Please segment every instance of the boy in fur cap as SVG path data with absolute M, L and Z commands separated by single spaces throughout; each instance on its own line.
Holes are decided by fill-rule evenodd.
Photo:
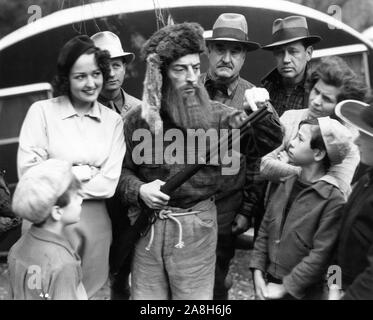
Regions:
M 137 242 L 134 252 L 131 293 L 133 299 L 212 299 L 216 253 L 217 229 L 214 196 L 222 187 L 221 180 L 221 165 L 209 163 L 181 186 L 172 193 L 172 198 L 159 190 L 167 179 L 184 169 L 186 163 L 180 159 L 186 156 L 195 160 L 201 146 L 190 149 L 186 141 L 192 129 L 213 130 L 227 129 L 237 127 L 239 119 L 246 117 L 245 112 L 234 110 L 219 103 L 210 101 L 207 92 L 198 81 L 200 73 L 200 55 L 204 50 L 203 28 L 196 23 L 183 23 L 164 27 L 155 33 L 144 45 L 143 52 L 147 62 L 142 105 L 130 110 L 124 119 L 124 127 L 127 146 L 129 151 L 126 156 L 118 188 L 124 202 L 130 206 L 129 214 L 132 221 L 141 213 L 140 202 L 157 211 L 158 217 L 148 233 Z M 281 142 L 281 130 L 277 117 L 271 114 L 254 126 L 253 133 L 245 142 L 245 150 L 256 155 L 263 155 Z M 264 102 L 266 97 L 259 91 L 247 93 L 248 103 L 255 109 L 255 102 Z M 271 141 L 270 148 L 265 138 L 267 130 L 272 130 L 278 137 L 277 143 Z

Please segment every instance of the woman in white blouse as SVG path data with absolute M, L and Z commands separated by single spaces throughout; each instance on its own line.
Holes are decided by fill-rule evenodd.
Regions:
M 97 98 L 101 90 L 108 71 L 109 55 L 106 51 L 102 51 L 95 47 L 93 41 L 87 36 L 76 36 L 65 44 L 60 52 L 57 65 L 58 69 L 55 86 L 61 95 L 55 98 L 36 102 L 30 107 L 23 124 L 20 135 L 17 164 L 20 177 L 27 169 L 47 159 L 52 158 L 64 159 L 72 163 L 74 172 L 83 183 L 82 192 L 84 199 L 80 223 L 68 227 L 66 236 L 82 260 L 83 283 L 90 298 L 108 281 L 109 268 L 108 259 L 111 240 L 111 223 L 106 210 L 104 199 L 109 198 L 114 194 L 121 170 L 121 166 L 125 151 L 122 119 L 119 115 L 99 103 Z

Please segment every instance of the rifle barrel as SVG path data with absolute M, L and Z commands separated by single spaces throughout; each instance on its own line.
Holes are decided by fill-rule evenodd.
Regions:
M 191 165 L 186 166 L 185 169 L 179 172 L 173 176 L 169 178 L 166 182 L 160 189 L 165 194 L 169 195 L 196 173 L 203 167 L 204 167 L 211 158 L 217 156 L 219 152 L 219 147 L 227 142 L 228 138 L 228 150 L 232 147 L 232 136 L 230 133 L 227 138 L 226 136 L 222 137 L 218 142 L 211 147 L 211 153 L 209 148 L 206 153 L 205 163 L 199 163 Z M 266 116 L 269 112 L 266 107 L 262 107 L 249 115 L 243 122 L 240 127 L 241 132 L 239 138 L 237 139 L 241 140 L 243 136 L 247 134 L 250 126 L 261 119 Z

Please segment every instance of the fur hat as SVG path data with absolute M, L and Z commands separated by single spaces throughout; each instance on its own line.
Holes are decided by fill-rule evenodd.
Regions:
M 158 133 L 162 128 L 162 121 L 159 113 L 160 111 L 162 95 L 162 74 L 171 63 L 184 56 L 189 54 L 202 53 L 205 49 L 205 42 L 203 36 L 203 28 L 197 23 L 185 23 L 187 22 L 164 27 L 153 34 L 144 45 L 142 51 L 142 55 L 146 62 L 146 70 L 144 84 L 142 111 L 142 116 L 148 124 L 153 133 Z

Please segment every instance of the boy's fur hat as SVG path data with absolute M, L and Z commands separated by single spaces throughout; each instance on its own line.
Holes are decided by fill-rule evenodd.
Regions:
M 166 68 L 174 61 L 188 54 L 202 53 L 205 49 L 205 42 L 203 36 L 203 28 L 197 23 L 181 23 L 164 27 L 153 34 L 144 45 L 142 51 L 142 55 L 146 60 L 147 65 L 146 70 L 144 84 L 142 111 L 142 117 L 145 119 L 153 133 L 158 133 L 162 128 L 162 121 L 159 113 L 160 111 L 162 95 L 162 74 L 165 74 Z

